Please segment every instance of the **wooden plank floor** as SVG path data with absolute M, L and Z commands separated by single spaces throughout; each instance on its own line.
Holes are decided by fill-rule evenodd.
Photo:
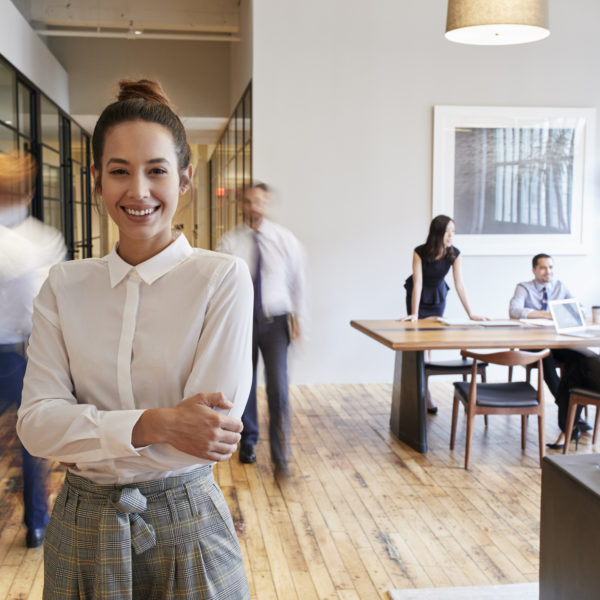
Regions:
M 529 426 L 527 451 L 520 452 L 520 417 L 491 417 L 487 431 L 479 420 L 475 429 L 470 471 L 464 471 L 464 418 L 460 420 L 456 451 L 448 450 L 452 391 L 451 383 L 433 381 L 430 389 L 441 410 L 428 421 L 430 452 L 423 456 L 395 440 L 388 429 L 391 385 L 339 385 L 293 386 L 291 391 L 294 414 L 292 477 L 280 485 L 273 480 L 266 440 L 258 444 L 256 465 L 241 465 L 236 458 L 215 468 L 215 473 L 229 503 L 241 545 L 254 600 L 366 599 L 387 598 L 388 588 L 481 585 L 538 581 L 540 486 L 541 476 L 537 456 L 537 428 L 534 422 Z M 0 415 L 0 497 L 0 599 L 40 600 L 42 593 L 42 549 L 25 550 L 22 520 L 20 458 L 15 432 L 15 410 L 10 408 Z M 557 434 L 555 404 L 547 402 L 546 438 L 552 442 Z M 55 466 L 48 481 L 52 501 L 65 475 L 61 467 Z M 585 436 L 579 446 L 579 453 L 592 452 L 591 436 Z M 260 415 L 265 415 L 264 395 L 260 397 Z

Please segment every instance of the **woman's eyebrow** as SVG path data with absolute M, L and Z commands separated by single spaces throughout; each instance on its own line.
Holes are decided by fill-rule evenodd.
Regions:
M 119 164 L 127 165 L 131 164 L 125 159 L 114 157 L 108 160 L 106 164 L 107 166 L 111 164 Z M 169 164 L 168 159 L 160 157 L 148 159 L 147 164 Z
M 107 166 L 113 163 L 120 164 L 128 165 L 129 163 L 127 160 L 114 157 L 116 158 L 110 158 L 107 162 L 106 164 Z

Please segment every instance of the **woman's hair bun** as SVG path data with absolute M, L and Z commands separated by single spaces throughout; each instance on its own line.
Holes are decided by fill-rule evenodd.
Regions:
M 118 96 L 118 101 L 123 101 L 137 99 L 142 99 L 147 101 L 160 103 L 172 108 L 170 102 L 159 83 L 144 79 L 135 81 L 133 80 L 124 79 L 119 81 L 119 86 L 120 90 Z

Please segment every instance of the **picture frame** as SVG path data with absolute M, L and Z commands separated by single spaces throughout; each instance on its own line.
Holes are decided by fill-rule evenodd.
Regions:
M 465 255 L 530 255 L 541 252 L 557 255 L 588 254 L 591 236 L 590 225 L 593 155 L 596 111 L 592 108 L 557 108 L 477 106 L 434 106 L 433 173 L 433 215 L 446 214 L 455 220 L 456 244 Z

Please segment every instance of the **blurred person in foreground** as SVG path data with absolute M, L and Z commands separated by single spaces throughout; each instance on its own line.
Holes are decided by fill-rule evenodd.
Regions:
M 47 276 L 50 266 L 65 259 L 66 250 L 62 236 L 56 229 L 42 223 L 29 215 L 29 204 L 33 196 L 36 170 L 34 159 L 29 154 L 1 153 L 0 158 L 0 400 L 2 405 L 20 403 L 26 364 L 26 347 L 32 325 L 33 300 Z M 47 465 L 40 459 L 33 457 L 22 446 L 22 457 L 24 520 L 27 528 L 26 547 L 33 548 L 41 545 L 49 518 L 47 506 L 46 485 Z
M 262 355 L 265 368 L 266 390 L 269 412 L 269 433 L 271 457 L 276 479 L 289 476 L 291 417 L 288 394 L 287 355 L 288 347 L 291 342 L 299 339 L 305 315 L 305 287 L 304 252 L 299 242 L 291 232 L 266 217 L 271 199 L 271 191 L 265 183 L 259 183 L 245 190 L 242 203 L 245 222 L 223 236 L 217 250 L 243 258 L 249 267 L 254 282 L 253 379 L 250 394 L 242 419 L 244 427 L 240 445 L 239 458 L 242 463 L 252 463 L 256 461 L 255 446 L 259 437 L 256 390 L 257 386 L 257 367 L 259 350 Z

